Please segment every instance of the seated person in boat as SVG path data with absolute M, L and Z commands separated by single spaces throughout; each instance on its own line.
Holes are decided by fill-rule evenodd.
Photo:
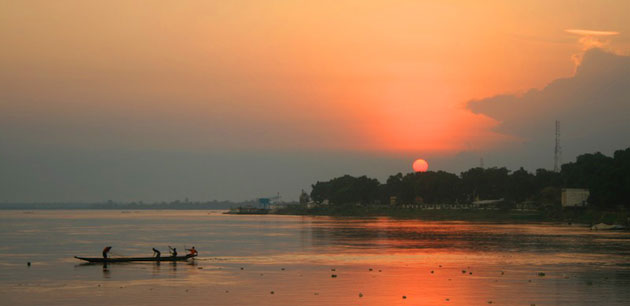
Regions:
M 108 254 L 112 247 L 110 246 L 108 246 L 103 249 L 102 254 L 103 258 L 107 259 L 108 258 Z
M 154 255 L 153 253 L 154 257 L 158 257 L 158 259 L 161 255 L 161 252 L 155 248 L 152 248 L 152 249 L 154 253 Z
M 198 255 L 198 253 L 194 246 L 192 248 L 188 249 L 185 250 L 189 252 L 189 255 L 194 256 Z
M 176 248 L 171 248 L 169 245 L 169 249 L 171 253 L 171 254 L 172 257 L 176 257 L 177 256 L 177 252 Z

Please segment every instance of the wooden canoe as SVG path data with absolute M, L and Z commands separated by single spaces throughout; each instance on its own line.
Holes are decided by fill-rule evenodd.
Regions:
M 188 254 L 184 256 L 180 256 L 172 257 L 174 256 L 154 257 L 115 257 L 111 258 L 95 257 L 85 257 L 73 256 L 77 259 L 87 261 L 91 263 L 108 263 L 131 262 L 162 262 L 185 261 L 198 255 Z

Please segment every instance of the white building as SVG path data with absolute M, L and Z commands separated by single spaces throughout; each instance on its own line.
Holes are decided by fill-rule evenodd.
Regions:
M 474 208 L 479 209 L 491 209 L 495 210 L 499 208 L 499 206 L 503 201 L 504 203 L 504 197 L 499 199 L 481 200 L 473 201 L 472 204 Z
M 563 188 L 561 191 L 561 203 L 562 207 L 584 207 L 588 205 L 587 201 L 590 194 L 589 189 L 568 188 Z

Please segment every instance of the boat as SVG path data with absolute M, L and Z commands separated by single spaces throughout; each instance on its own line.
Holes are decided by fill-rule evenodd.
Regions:
M 132 262 L 165 262 L 186 261 L 197 256 L 196 254 L 188 254 L 184 256 L 177 256 L 155 257 L 115 257 L 111 258 L 95 257 L 84 257 L 74 256 L 74 258 L 92 263 L 109 263 Z
M 625 226 L 617 224 L 613 224 L 613 225 L 602 223 L 598 223 L 600 224 L 593 225 L 591 228 L 591 230 L 625 230 L 626 228 Z

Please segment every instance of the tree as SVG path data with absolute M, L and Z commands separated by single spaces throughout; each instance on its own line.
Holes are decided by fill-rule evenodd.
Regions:
M 575 162 L 564 164 L 561 171 L 563 178 L 565 187 L 572 188 L 588 188 L 590 192 L 589 202 L 601 208 L 608 208 L 616 206 L 614 191 L 614 184 L 612 174 L 614 171 L 614 159 L 598 152 L 593 154 L 585 154 L 578 156 Z
M 306 205 L 310 200 L 310 196 L 303 190 L 302 189 L 299 199 L 299 203 L 302 205 Z
M 507 184 L 507 188 L 506 199 L 515 202 L 522 202 L 534 196 L 538 191 L 536 181 L 536 177 L 525 170 L 522 167 L 518 170 L 513 172 L 509 177 Z
M 333 179 L 327 182 L 318 182 L 312 186 L 311 198 L 315 201 L 320 203 L 327 199 L 334 205 L 353 204 L 355 203 L 365 205 L 371 204 L 375 202 L 377 198 L 380 183 L 375 179 L 369 178 L 365 176 L 357 177 L 353 177 L 349 175 L 344 175 L 344 176 Z
M 462 180 L 462 189 L 468 200 L 473 201 L 478 198 L 481 199 L 497 199 L 506 197 L 506 189 L 509 171 L 505 168 L 488 168 L 486 169 L 478 167 L 477 168 L 473 168 L 461 174 Z
M 398 173 L 389 177 L 384 185 L 377 180 L 365 176 L 355 177 L 347 175 L 312 185 L 311 199 L 320 203 L 327 199 L 334 205 L 354 204 L 369 205 L 389 202 L 390 197 L 395 196 L 399 203 L 411 204 L 421 197 L 425 203 L 444 203 L 469 202 L 479 199 L 494 199 L 505 198 L 507 204 L 529 200 L 536 200 L 544 206 L 559 209 L 560 188 L 588 188 L 591 194 L 589 202 L 599 208 L 607 209 L 622 205 L 630 209 L 630 148 L 616 151 L 613 158 L 599 153 L 579 155 L 575 162 L 564 164 L 560 173 L 538 169 L 534 175 L 521 168 L 511 173 L 505 168 L 473 168 L 461 173 L 461 176 L 442 171 L 433 171 L 403 174 Z

